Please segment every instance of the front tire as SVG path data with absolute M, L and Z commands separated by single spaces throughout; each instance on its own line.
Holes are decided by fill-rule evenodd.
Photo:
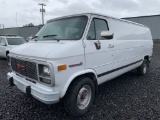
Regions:
M 146 75 L 147 71 L 149 64 L 148 66 L 148 62 L 145 58 L 141 66 L 138 67 L 137 70 L 138 75 L 142 76 Z
M 95 97 L 95 87 L 93 82 L 90 78 L 86 77 L 82 77 L 84 78 L 77 79 L 73 84 L 72 83 L 66 95 L 66 97 L 64 101 L 65 105 L 64 103 L 66 109 L 69 114 L 75 117 L 79 117 L 87 113 L 88 111 L 91 107 L 94 101 Z
M 6 58 L 8 63 L 10 62 L 9 59 L 9 55 L 8 57 L 9 53 L 9 52 L 6 53 Z

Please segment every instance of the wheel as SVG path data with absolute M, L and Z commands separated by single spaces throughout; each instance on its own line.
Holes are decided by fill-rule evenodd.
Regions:
M 9 53 L 10 52 L 6 53 L 6 57 L 8 64 L 10 62 L 9 59 L 9 55 L 8 57 Z
M 137 72 L 140 76 L 144 76 L 147 72 L 147 69 L 149 65 L 147 64 L 149 63 L 148 60 L 144 59 L 143 63 L 142 64 L 142 65 L 137 68 Z
M 79 117 L 87 113 L 88 111 L 91 107 L 94 101 L 95 97 L 95 87 L 93 82 L 90 78 L 84 77 L 83 78 L 77 79 L 70 87 L 66 95 L 66 97 L 64 101 L 64 107 L 65 107 L 67 112 L 71 115 L 75 117 Z

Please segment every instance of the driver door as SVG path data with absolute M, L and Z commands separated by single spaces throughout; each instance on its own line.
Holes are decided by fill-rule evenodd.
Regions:
M 98 84 L 102 83 L 111 78 L 111 76 L 107 73 L 113 69 L 113 41 L 111 40 L 105 39 L 101 37 L 101 32 L 104 31 L 109 31 L 108 22 L 106 18 L 104 17 L 93 15 L 92 14 L 92 19 L 90 25 L 87 36 L 87 40 L 84 40 L 85 45 L 86 45 L 85 49 L 86 69 L 92 69 L 96 71 L 98 78 Z

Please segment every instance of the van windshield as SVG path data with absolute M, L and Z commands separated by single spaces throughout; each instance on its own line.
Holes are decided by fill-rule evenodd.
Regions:
M 88 19 L 87 16 L 77 16 L 79 17 L 74 17 L 66 18 L 55 20 L 50 22 L 45 25 L 44 26 L 33 38 L 34 39 L 38 41 L 45 40 L 77 40 L 81 39 L 82 36 Z

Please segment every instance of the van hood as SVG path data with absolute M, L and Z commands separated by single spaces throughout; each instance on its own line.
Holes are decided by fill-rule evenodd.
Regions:
M 27 58 L 38 59 L 44 60 L 58 58 L 64 57 L 68 57 L 68 53 L 67 55 L 66 52 L 70 53 L 69 55 L 73 56 L 71 55 L 83 54 L 83 52 L 82 41 L 81 40 L 79 41 L 62 41 L 58 42 L 56 41 L 52 42 L 54 41 L 49 42 L 51 41 L 43 42 L 45 41 L 30 42 L 20 45 L 12 49 L 11 48 L 10 54 Z M 79 45 L 82 49 L 81 48 L 81 52 L 77 52 L 72 49 L 76 49 L 76 47 L 78 47 Z M 82 43 L 80 45 L 79 42 L 81 42 Z

